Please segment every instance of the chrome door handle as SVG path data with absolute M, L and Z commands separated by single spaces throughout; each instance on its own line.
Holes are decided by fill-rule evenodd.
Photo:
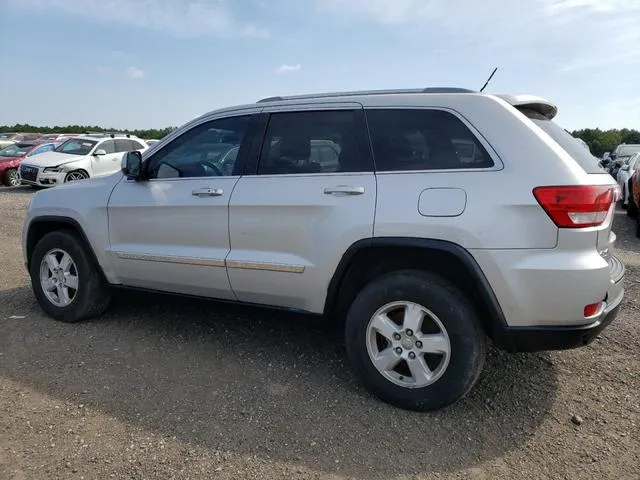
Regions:
M 192 190 L 192 194 L 193 196 L 202 197 L 209 197 L 222 196 L 224 192 L 223 191 L 222 189 L 202 188 L 198 189 Z
M 365 188 L 361 186 L 352 186 L 340 185 L 333 187 L 327 187 L 323 190 L 325 195 L 361 195 L 365 193 Z

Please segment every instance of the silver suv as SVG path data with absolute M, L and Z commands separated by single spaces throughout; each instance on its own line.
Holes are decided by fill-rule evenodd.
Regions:
M 574 138 L 552 121 L 558 109 L 551 103 L 534 96 L 498 96 L 451 88 L 361 92 L 268 98 L 254 104 L 215 111 L 193 120 L 143 152 L 129 152 L 123 160 L 122 172 L 37 193 L 31 203 L 23 227 L 24 256 L 38 303 L 54 319 L 73 322 L 101 314 L 108 307 L 110 286 L 123 286 L 274 307 L 308 313 L 344 322 L 347 354 L 357 375 L 371 392 L 393 405 L 416 410 L 436 409 L 457 401 L 471 389 L 482 370 L 488 340 L 508 351 L 566 349 L 588 344 L 616 315 L 623 296 L 623 265 L 613 254 L 612 218 L 618 191 L 615 182 Z

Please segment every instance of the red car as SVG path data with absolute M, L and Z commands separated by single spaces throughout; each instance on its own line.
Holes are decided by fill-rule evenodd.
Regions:
M 629 197 L 629 202 L 627 210 L 627 214 L 632 217 L 636 217 L 637 225 L 636 230 L 636 234 L 640 239 L 640 168 L 636 168 L 634 175 L 630 179 L 631 187 Z
M 5 186 L 19 186 L 21 182 L 18 171 L 18 167 L 22 159 L 28 156 L 31 156 L 48 151 L 53 150 L 57 144 L 53 143 L 39 144 L 34 144 L 33 142 L 25 143 L 15 143 L 0 149 L 0 178 Z

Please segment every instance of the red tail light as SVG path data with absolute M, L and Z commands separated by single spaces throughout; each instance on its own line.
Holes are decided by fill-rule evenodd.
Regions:
M 605 220 L 612 204 L 615 200 L 615 187 L 607 185 L 595 185 L 593 186 L 558 186 L 538 187 L 534 188 L 533 193 L 538 202 L 558 227 L 563 228 L 583 228 L 601 225 Z

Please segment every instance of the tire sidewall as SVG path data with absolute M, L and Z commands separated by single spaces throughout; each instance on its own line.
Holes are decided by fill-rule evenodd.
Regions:
M 11 183 L 11 179 L 10 178 L 13 171 L 17 174 L 17 169 L 13 168 L 10 168 L 5 172 L 3 181 L 4 185 L 9 187 L 14 186 L 19 186 L 20 182 L 16 185 L 12 185 Z
M 474 310 L 463 295 L 441 278 L 426 273 L 409 271 L 389 274 L 369 284 L 358 294 L 349 311 L 345 328 L 347 351 L 350 359 L 365 385 L 383 400 L 401 407 L 417 410 L 441 408 L 460 399 L 471 389 L 481 372 L 485 357 L 486 340 Z M 439 319 L 447 331 L 451 346 L 449 363 L 445 371 L 437 381 L 425 387 L 412 389 L 402 387 L 389 381 L 375 368 L 368 354 L 366 344 L 367 326 L 372 316 L 381 306 L 395 301 L 409 301 L 419 304 L 433 312 Z
M 52 232 L 43 237 L 36 246 L 32 255 L 30 265 L 30 273 L 33 291 L 40 306 L 47 314 L 56 319 L 67 322 L 76 322 L 80 312 L 84 312 L 91 301 L 92 282 L 95 276 L 94 268 L 81 243 L 73 234 L 65 232 Z M 64 307 L 59 307 L 50 302 L 43 290 L 40 281 L 40 267 L 43 257 L 51 250 L 56 248 L 64 251 L 70 255 L 76 266 L 78 277 L 78 288 L 75 296 L 71 303 Z

